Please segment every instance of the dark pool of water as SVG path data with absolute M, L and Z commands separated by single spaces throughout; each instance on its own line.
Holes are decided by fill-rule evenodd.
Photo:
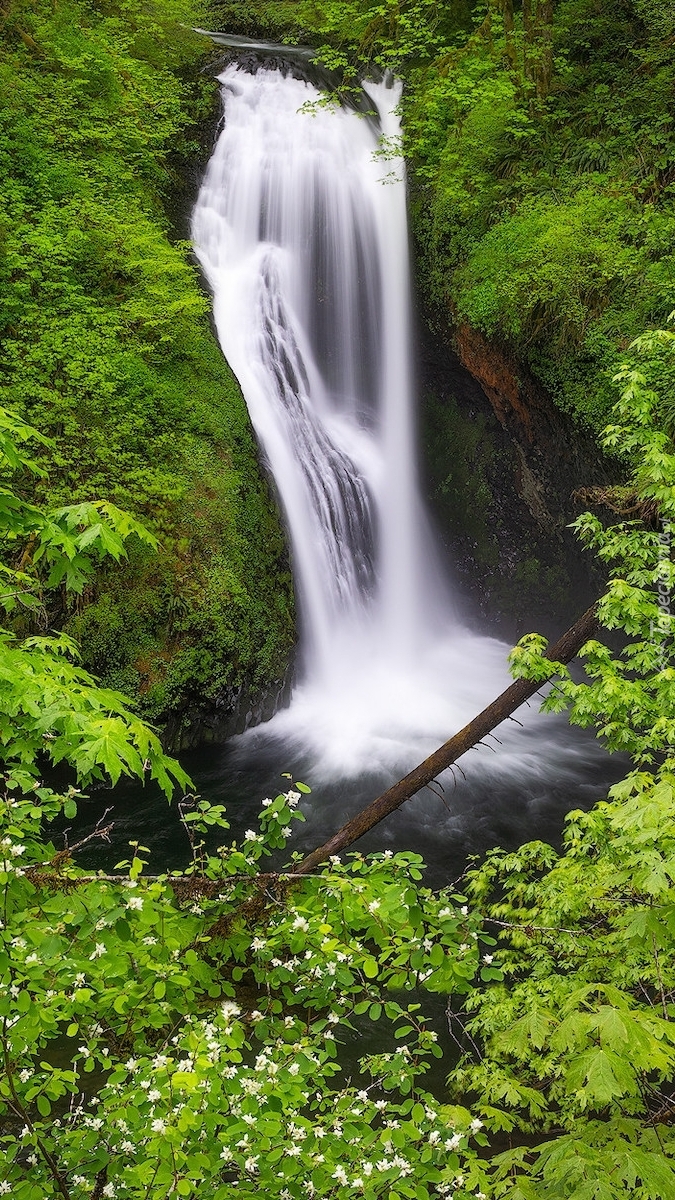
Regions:
M 445 886 L 460 878 L 469 858 L 497 845 L 510 850 L 529 840 L 539 839 L 559 845 L 565 814 L 576 808 L 589 809 L 625 771 L 625 761 L 601 753 L 593 738 L 558 721 L 558 754 L 554 763 L 542 763 L 540 772 L 532 769 L 542 728 L 527 729 L 527 713 L 524 709 L 525 731 L 520 735 L 527 752 L 528 765 L 520 773 L 512 760 L 502 767 L 500 744 L 471 751 L 461 759 L 464 774 L 444 775 L 442 796 L 425 789 L 358 842 L 358 851 L 411 850 L 420 853 L 427 864 L 426 883 L 433 887 Z M 307 823 L 295 823 L 288 849 L 308 852 L 322 843 L 346 821 L 394 781 L 378 773 L 340 782 L 316 784 L 309 763 L 277 743 L 233 740 L 220 746 L 209 746 L 182 756 L 181 761 L 194 780 L 196 791 L 211 802 L 226 805 L 231 828 L 227 833 L 219 831 L 213 845 L 243 837 L 246 828 L 257 828 L 257 817 L 263 799 L 291 786 L 285 772 L 313 789 L 300 803 Z M 110 844 L 95 841 L 78 853 L 78 861 L 88 869 L 108 869 L 129 854 L 129 841 L 137 839 L 151 850 L 150 872 L 183 867 L 189 859 L 189 845 L 175 803 L 168 804 L 156 786 L 125 782 L 113 789 L 95 788 L 77 816 L 77 836 L 88 833 L 108 807 L 114 828 Z M 282 866 L 289 854 L 270 865 Z M 58 843 L 61 831 L 53 831 Z

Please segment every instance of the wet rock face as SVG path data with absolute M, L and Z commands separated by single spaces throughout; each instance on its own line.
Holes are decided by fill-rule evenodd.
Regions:
M 195 695 L 193 703 L 170 716 L 162 732 L 162 744 L 168 752 L 175 754 L 204 745 L 224 742 L 231 737 L 268 720 L 289 703 L 295 675 L 295 662 L 291 661 L 283 678 L 260 690 L 249 683 L 223 690 L 220 695 L 207 702 Z
M 593 438 L 578 430 L 529 375 L 503 350 L 466 325 L 439 333 L 436 319 L 436 333 L 421 329 L 422 438 L 428 495 L 458 583 L 489 623 L 504 636 L 517 637 L 534 628 L 550 636 L 563 628 L 600 593 L 604 581 L 591 555 L 583 551 L 568 525 L 586 507 L 573 499 L 576 489 L 608 482 L 613 473 Z

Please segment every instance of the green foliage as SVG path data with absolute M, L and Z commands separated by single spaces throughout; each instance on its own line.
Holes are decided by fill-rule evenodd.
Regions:
M 301 793 L 292 789 L 263 805 L 260 832 L 248 831 L 241 847 L 225 845 L 208 857 L 194 837 L 198 828 L 226 826 L 221 812 L 204 803 L 184 813 L 195 857 L 185 876 L 146 878 L 140 846 L 118 877 L 90 878 L 37 837 L 44 789 L 22 796 L 10 776 L 0 807 L 5 861 L 0 868 L 7 927 L 0 959 L 3 987 L 0 1009 L 5 1068 L 0 1080 L 0 1104 L 15 1127 L 5 1127 L 3 1177 L 20 1200 L 63 1194 L 78 1198 L 98 1188 L 105 1196 L 230 1195 L 342 1195 L 348 1186 L 364 1197 L 429 1197 L 463 1176 L 458 1197 L 479 1191 L 486 1175 L 475 1148 L 485 1142 L 481 1121 L 464 1109 L 445 1110 L 423 1086 L 430 1059 L 442 1052 L 423 1012 L 424 991 L 465 992 L 478 969 L 477 920 L 459 897 L 420 889 L 420 859 L 412 854 L 360 856 L 293 883 L 285 876 L 259 875 L 261 856 L 286 841 Z M 377 1024 L 379 1048 L 347 1073 L 340 1061 L 340 1044 L 369 1024 Z
M 605 527 L 597 516 L 586 512 L 574 523 L 580 536 L 612 570 L 607 590 L 598 607 L 603 627 L 621 631 L 630 638 L 618 657 L 599 641 L 588 642 L 583 652 L 588 682 L 575 683 L 566 668 L 559 669 L 560 682 L 544 703 L 548 711 L 570 706 L 570 719 L 581 725 L 595 725 L 611 749 L 628 751 L 636 763 L 649 764 L 671 754 L 675 741 L 675 671 L 673 649 L 675 622 L 671 601 L 675 585 L 675 566 L 672 561 L 672 537 L 675 526 L 675 456 L 671 437 L 657 425 L 661 396 L 648 383 L 641 360 L 652 361 L 656 349 L 672 359 L 675 336 L 671 331 L 658 331 L 638 338 L 631 348 L 635 358 L 622 366 L 615 379 L 622 393 L 615 409 L 616 423 L 605 430 L 603 442 L 632 466 L 632 482 L 620 492 L 625 504 L 659 516 L 658 529 L 645 529 L 643 519 L 634 519 Z M 517 673 L 543 679 L 542 641 L 533 635 L 520 642 L 511 659 Z
M 136 842 L 114 873 L 89 875 L 74 863 L 78 845 L 57 852 L 43 826 L 61 813 L 71 822 L 84 798 L 73 786 L 58 794 L 36 778 L 41 756 L 67 764 L 81 780 L 150 772 L 165 786 L 189 782 L 120 696 L 101 689 L 66 657 L 73 649 L 64 638 L 5 639 L 0 675 L 7 715 L 1 728 L 5 765 L 0 802 L 2 925 L 0 929 L 0 1137 L 3 1147 L 0 1188 L 22 1200 L 84 1197 L 249 1196 L 362 1195 L 368 1200 L 521 1197 L 525 1200 L 663 1200 L 675 1187 L 672 1097 L 675 1080 L 675 805 L 673 617 L 654 601 L 673 583 L 670 551 L 638 519 L 605 528 L 587 513 L 579 529 L 616 572 L 599 610 L 603 626 L 622 630 L 628 641 L 618 656 L 597 640 L 585 648 L 589 679 L 576 684 L 562 665 L 545 707 L 570 706 L 572 719 L 595 727 L 610 744 L 628 749 L 638 765 L 593 811 L 569 816 L 562 853 L 536 842 L 508 855 L 495 850 L 469 875 L 469 895 L 424 889 L 418 854 L 335 857 L 315 876 L 263 871 L 263 856 L 283 853 L 306 786 L 263 800 L 258 829 L 213 849 L 213 833 L 228 828 L 222 807 L 189 796 L 179 803 L 190 855 L 182 873 L 147 875 L 146 850 Z M 639 339 L 617 377 L 621 396 L 606 438 L 634 471 L 622 499 L 657 510 L 667 532 L 675 522 L 675 457 L 670 439 L 654 426 L 661 396 L 650 375 L 667 376 L 675 335 L 664 330 Z M 5 489 L 5 546 L 32 548 L 19 569 L 6 564 L 5 578 L 23 598 L 68 585 L 70 555 L 121 554 L 145 531 L 109 506 L 86 504 L 59 510 L 62 541 L 52 539 L 52 518 Z M 443 1057 L 444 1042 L 423 1012 L 433 995 L 443 997 L 464 1053 L 449 1074 L 450 1104 L 423 1085 L 432 1059 Z M 0 413 L 0 444 L 8 471 L 35 469 L 29 443 L 40 438 L 16 418 Z M 541 679 L 551 673 L 542 639 L 529 634 L 512 654 L 515 673 Z M 342 1044 L 359 1037 L 366 1052 L 356 1067 L 345 1059 Z M 39 551 L 44 534 L 53 556 L 47 568 Z
M 488 1128 L 509 1131 L 512 1148 L 494 1159 L 494 1195 L 545 1197 L 661 1197 L 670 1194 L 675 1183 L 675 1150 L 669 1099 L 675 1077 L 673 943 L 673 820 L 675 805 L 672 770 L 655 776 L 637 772 L 610 792 L 611 799 L 589 812 L 569 815 L 562 855 L 535 844 L 509 856 L 495 851 L 473 875 L 470 892 L 486 914 L 489 928 L 502 929 L 503 949 L 496 955 L 506 980 L 487 995 L 474 992 L 469 1003 L 474 1012 L 468 1028 L 481 1047 L 481 1061 L 466 1058 L 453 1073 L 452 1087 L 473 1098 Z
M 52 508 L 99 493 L 142 516 L 162 543 L 161 565 L 137 544 L 132 569 L 119 576 L 97 570 L 77 603 L 57 616 L 82 643 L 86 662 L 109 679 L 120 678 L 158 716 L 192 701 L 181 662 L 201 646 L 203 660 L 194 688 L 235 689 L 246 679 L 260 686 L 281 675 L 293 636 L 292 603 L 283 539 L 274 506 L 262 480 L 243 400 L 208 326 L 209 301 L 200 288 L 188 245 L 175 239 L 162 206 L 177 185 L 176 166 L 199 152 L 197 123 L 211 122 L 217 102 L 215 82 L 198 71 L 205 45 L 188 27 L 208 21 L 208 14 L 184 0 L 147 6 L 125 3 L 97 7 L 75 0 L 59 5 L 12 2 L 3 24 L 0 84 L 5 100 L 0 116 L 0 361 L 3 379 L 0 398 L 57 441 L 57 448 L 35 452 L 50 471 L 26 487 L 31 498 Z M 89 647 L 89 626 L 98 628 L 96 649 Z
M 474 1148 L 485 1141 L 481 1122 L 465 1112 L 445 1113 L 422 1085 L 430 1060 L 442 1053 L 417 1000 L 425 992 L 464 993 L 479 969 L 478 922 L 460 896 L 420 889 L 421 861 L 416 854 L 353 856 L 347 866 L 335 860 L 320 876 L 298 878 L 260 873 L 261 857 L 286 846 L 305 784 L 263 802 L 259 832 L 248 830 L 242 842 L 207 851 L 202 834 L 227 829 L 223 808 L 188 796 L 179 805 L 192 857 L 185 872 L 146 878 L 145 849 L 134 841 L 131 858 L 117 865 L 118 874 L 88 876 L 44 837 L 44 826 L 60 815 L 72 822 L 83 795 L 73 785 L 60 794 L 37 778 L 41 761 L 66 764 L 80 782 L 150 774 L 170 796 L 174 782 L 190 783 L 182 769 L 163 754 L 157 738 L 119 694 L 103 689 L 70 661 L 76 649 L 65 636 L 18 639 L 0 630 L 2 785 L 0 796 L 0 1050 L 0 1192 L 26 1200 L 48 1197 L 210 1195 L 289 1195 L 303 1189 L 327 1197 L 353 1186 L 371 1200 L 386 1195 L 422 1200 L 462 1168 L 467 1186 L 480 1187 L 485 1173 Z M 32 570 L 4 569 L 21 598 L 79 584 L 67 567 L 99 553 L 122 557 L 128 537 L 152 541 L 140 525 L 109 505 L 81 504 L 61 509 L 54 517 L 24 503 L 7 487 L 0 534 L 7 546 L 30 545 Z M 388 1029 L 378 1051 L 362 1058 L 356 1078 L 344 1078 L 337 1045 L 360 1018 Z M 33 466 L 26 444 L 45 440 L 4 411 L 0 413 L 0 450 L 12 470 Z M 50 549 L 49 571 L 41 574 L 44 544 Z
M 66 636 L 31 636 L 27 624 L 68 612 L 109 557 L 122 560 L 117 578 L 75 617 L 104 661 L 128 672 L 127 613 L 137 613 L 152 702 L 167 706 L 224 645 L 244 663 L 256 621 L 241 562 L 265 507 L 241 405 L 205 327 L 189 265 L 166 238 L 158 202 L 167 178 L 162 148 L 184 128 L 180 71 L 196 52 L 193 35 L 177 30 L 183 7 L 95 9 L 11 6 L 3 33 L 27 118 L 16 176 L 2 175 L 6 280 L 3 351 L 17 408 L 45 415 L 41 434 L 0 408 L 2 604 L 15 625 L 0 638 L 2 785 L 0 797 L 0 1140 L 0 1192 L 20 1199 L 253 1195 L 481 1200 L 662 1200 L 674 1192 L 673 1091 L 675 1087 L 675 684 L 671 540 L 675 519 L 671 331 L 643 335 L 613 371 L 621 396 L 605 441 L 631 478 L 604 498 L 624 519 L 608 526 L 584 513 L 577 530 L 612 572 L 600 624 L 622 635 L 620 652 L 595 639 L 584 648 L 587 676 L 580 684 L 562 667 L 546 702 L 632 756 L 635 768 L 595 810 L 569 815 L 562 852 L 534 842 L 509 855 L 496 850 L 470 874 L 469 895 L 427 890 L 416 854 L 351 855 L 306 878 L 264 870 L 263 856 L 284 851 L 305 787 L 264 800 L 258 829 L 211 851 L 213 832 L 227 827 L 222 808 L 192 797 L 180 802 L 190 865 L 176 875 L 149 875 L 139 843 L 111 874 L 88 874 L 44 832 L 57 815 L 74 820 L 85 782 L 151 773 L 167 791 L 188 780 L 121 695 L 95 685 Z M 371 53 L 397 51 L 410 72 L 409 112 L 420 180 L 435 205 L 426 266 L 494 332 L 510 339 L 572 404 L 571 379 L 593 378 L 615 353 L 609 311 L 646 271 L 653 291 L 668 271 L 669 119 L 654 125 L 667 74 L 668 9 L 640 0 L 609 13 L 603 1 L 565 0 L 556 8 L 557 77 L 543 100 L 544 37 L 536 69 L 523 63 L 524 31 L 507 32 L 494 11 L 468 45 L 424 4 L 254 6 L 270 29 L 294 15 L 327 23 L 336 59 L 352 65 L 369 48 L 361 17 L 377 17 Z M 464 1050 L 449 1079 L 451 1104 L 435 1098 L 424 1076 L 449 1042 L 423 1013 L 440 996 Z M 122 501 L 131 479 L 135 503 L 170 550 L 154 578 L 153 536 L 109 501 L 92 502 L 90 484 Z M 514 673 L 543 679 L 549 672 L 543 640 L 531 634 L 513 652 Z M 96 218 L 81 226 L 98 247 L 77 257 L 72 195 Z M 74 772 L 77 784 L 58 793 L 39 778 L 48 760 Z M 189 383 L 195 344 L 202 364 L 187 414 L 173 390 L 176 378 Z M 434 36 L 431 56 L 406 20 L 415 13 Z M 578 122 L 568 140 L 555 135 L 563 102 Z M 368 1050 L 356 1069 L 340 1046 L 358 1036 Z M 170 641 L 175 685 L 155 668 Z M 463 162 L 482 165 L 474 195 Z M 145 269 L 145 252 L 156 254 L 161 273 Z M 566 254 L 572 285 L 560 286 Z M 248 487 L 260 503 L 238 504 Z M 645 67 L 633 80 L 630 54 Z M 583 410 L 597 419 L 605 400 Z
M 658 427 L 662 398 L 656 386 L 672 366 L 674 334 L 661 330 L 638 338 L 616 377 L 621 396 L 603 440 L 632 467 L 632 480 L 606 499 L 644 516 L 606 527 L 588 512 L 576 522 L 579 533 L 613 572 L 598 610 L 602 627 L 622 631 L 624 646 L 618 655 L 597 639 L 583 649 L 587 678 L 578 684 L 563 665 L 543 708 L 569 708 L 571 721 L 592 726 L 611 748 L 627 751 L 638 768 L 610 791 L 609 799 L 588 812 L 569 815 L 561 854 L 536 842 L 510 855 L 496 850 L 470 876 L 469 894 L 485 915 L 487 928 L 500 933 L 501 947 L 494 957 L 504 973 L 504 984 L 468 996 L 469 1030 L 474 1051 L 461 1060 L 449 1079 L 453 1092 L 476 1105 L 489 1130 L 508 1132 L 511 1149 L 492 1158 L 491 1181 L 495 1196 L 619 1200 L 629 1196 L 659 1200 L 675 1188 L 675 1142 L 672 1135 L 672 1095 L 675 1082 L 674 870 L 675 790 L 675 626 L 671 603 L 675 577 L 671 537 L 675 526 L 675 455 L 671 438 Z M 515 674 L 543 680 L 546 674 L 545 643 L 531 634 L 511 654 Z M 658 518 L 658 531 L 645 528 L 645 515 Z
M 674 208 L 672 186 L 675 140 L 668 101 L 669 77 L 666 22 L 653 19 L 655 6 L 566 0 L 554 6 L 552 79 L 547 96 L 536 100 L 510 54 L 508 29 L 496 10 L 489 29 L 410 79 L 408 141 L 416 178 L 415 210 L 427 278 L 439 302 L 450 300 L 460 316 L 510 346 L 552 393 L 559 404 L 599 431 L 607 420 L 612 402 L 610 382 L 626 345 L 645 325 L 662 323 L 672 306 Z M 516 13 L 513 43 L 517 64 L 521 61 L 524 33 Z
M 509 346 L 551 392 L 559 405 L 600 432 L 613 404 L 611 381 L 627 345 L 645 326 L 662 324 L 672 306 L 675 156 L 675 128 L 671 111 L 673 5 L 645 0 L 561 0 L 552 6 L 535 0 L 514 10 L 509 0 L 469 6 L 371 0 L 268 5 L 261 0 L 244 7 L 262 30 L 314 42 L 323 61 L 346 71 L 348 80 L 370 66 L 393 68 L 404 75 L 404 141 L 410 167 L 413 214 L 425 290 L 439 309 L 447 309 Z M 225 19 L 245 19 L 241 4 L 220 6 Z
M 81 782 L 105 779 L 115 784 L 122 774 L 142 776 L 147 770 L 169 797 L 174 781 L 190 782 L 178 764 L 164 757 L 157 736 L 133 713 L 126 698 L 113 691 L 101 689 L 88 673 L 74 664 L 78 647 L 65 635 L 19 638 L 8 630 L 0 628 L 0 744 L 3 762 L 16 773 L 17 787 L 34 790 L 42 759 L 54 764 L 69 763 Z M 21 500 L 10 486 L 0 486 L 0 547 L 11 560 L 0 563 L 0 604 L 9 615 L 20 606 L 33 612 L 45 610 L 45 594 L 56 589 L 79 593 L 98 561 L 108 556 L 118 561 L 127 554 L 126 543 L 130 538 L 154 548 L 156 541 L 137 521 L 107 502 L 87 502 L 60 508 L 54 512 L 44 511 Z M 0 408 L 0 475 L 40 470 L 29 451 L 30 442 L 46 446 L 46 439 L 18 418 Z M 17 550 L 22 552 L 18 568 L 10 564 Z M 41 811 L 33 818 L 40 823 Z

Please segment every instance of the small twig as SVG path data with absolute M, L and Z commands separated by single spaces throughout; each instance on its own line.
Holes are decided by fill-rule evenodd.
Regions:
M 433 780 L 424 786 L 440 799 L 444 800 L 444 796 L 440 793 L 444 793 L 444 789 L 438 780 Z M 436 791 L 436 788 L 440 789 L 440 791 Z
M 660 994 L 662 1009 L 663 1019 L 667 1021 L 669 1020 L 666 1001 L 665 991 L 662 977 L 658 952 L 654 935 L 652 933 L 652 945 L 659 984 Z
M 482 1061 L 483 1057 L 477 1044 L 462 1022 L 459 1016 L 452 1011 L 450 998 L 445 1011 L 449 1032 L 459 1049 L 463 1052 L 465 1048 L 455 1034 L 452 1027 L 452 1022 L 455 1021 L 459 1026 L 464 1037 L 468 1039 L 473 1049 L 478 1060 Z
M 553 927 L 514 923 L 502 921 L 489 917 L 484 917 L 485 921 L 505 929 L 511 929 L 527 933 L 528 935 L 535 932 L 548 933 L 562 933 L 574 936 L 587 936 L 590 931 L 581 929 L 574 930 L 562 927 Z M 591 929 L 595 928 L 603 922 L 599 920 Z
M 109 806 L 99 819 L 93 831 L 82 839 L 71 846 L 68 845 L 67 835 L 69 830 L 64 831 L 65 849 L 72 855 L 76 851 L 89 842 L 99 837 L 108 842 L 110 841 L 110 834 L 114 827 L 114 821 L 105 826 L 102 825 L 108 814 L 113 811 L 114 806 Z

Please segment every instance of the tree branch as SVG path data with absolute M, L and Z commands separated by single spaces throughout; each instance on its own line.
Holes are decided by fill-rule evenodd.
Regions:
M 293 874 L 311 873 L 317 865 L 351 845 L 386 817 L 419 792 L 512 713 L 541 687 L 544 680 L 517 679 L 503 693 L 467 725 L 420 764 L 339 829 L 328 842 L 315 850 L 294 868 Z M 598 624 L 596 605 L 592 605 L 577 621 L 546 653 L 551 662 L 550 678 L 556 673 L 554 663 L 566 663 L 576 656 L 583 645 L 596 631 Z

